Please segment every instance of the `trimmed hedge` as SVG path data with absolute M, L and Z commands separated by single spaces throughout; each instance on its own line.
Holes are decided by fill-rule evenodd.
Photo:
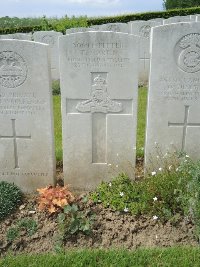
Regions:
M 164 11 L 155 12 L 151 12 L 132 14 L 122 15 L 118 16 L 106 17 L 92 18 L 87 20 L 89 26 L 96 25 L 111 23 L 126 23 L 130 21 L 139 20 L 148 20 L 156 18 L 167 18 L 175 16 L 183 16 L 195 14 L 200 14 L 200 7 L 195 7 L 195 8 L 175 9 Z
M 43 25 L 29 26 L 20 26 L 13 28 L 14 27 L 4 28 L 0 28 L 0 34 L 10 34 L 20 32 L 25 33 L 44 30 L 52 30 L 59 31 L 65 33 L 66 28 L 77 27 L 89 27 L 93 25 L 99 25 L 109 23 L 126 23 L 130 21 L 139 20 L 148 20 L 156 18 L 167 18 L 175 16 L 182 16 L 196 14 L 200 14 L 200 7 L 193 7 L 195 8 L 176 9 L 164 11 L 154 12 L 150 12 L 124 15 L 108 17 L 101 17 L 93 18 L 81 17 L 75 18 L 77 17 L 68 18 L 67 16 L 60 19 L 56 19 L 54 20 L 43 17 Z

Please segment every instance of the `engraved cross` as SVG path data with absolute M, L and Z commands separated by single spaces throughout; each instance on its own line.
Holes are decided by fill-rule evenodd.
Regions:
M 144 69 L 147 69 L 147 67 L 149 64 L 150 59 L 146 54 L 146 52 L 144 52 L 144 56 L 139 59 L 142 60 L 144 64 Z
M 0 135 L 0 138 L 3 139 L 13 139 L 14 151 L 15 167 L 15 169 L 18 169 L 19 168 L 18 155 L 17 139 L 31 139 L 31 135 L 27 136 L 18 136 L 16 133 L 15 121 L 16 121 L 15 119 L 11 119 L 12 125 L 12 135 L 10 136 L 6 136 Z
M 185 108 L 184 122 L 182 123 L 176 123 L 168 122 L 168 126 L 171 127 L 182 127 L 183 129 L 182 139 L 182 143 L 181 150 L 184 151 L 185 149 L 186 142 L 187 130 L 188 127 L 200 127 L 200 123 L 190 123 L 188 122 L 189 112 L 189 108 L 191 107 L 186 105 Z

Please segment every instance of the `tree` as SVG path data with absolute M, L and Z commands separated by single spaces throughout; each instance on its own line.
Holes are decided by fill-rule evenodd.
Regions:
M 163 0 L 163 4 L 164 8 L 168 10 L 168 9 L 183 8 L 187 8 L 191 7 L 200 6 L 200 0 Z

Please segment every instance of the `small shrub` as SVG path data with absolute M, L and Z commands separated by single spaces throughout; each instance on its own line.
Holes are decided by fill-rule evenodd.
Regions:
M 55 95 L 60 95 L 60 81 L 58 80 L 54 80 L 52 83 L 52 94 Z
M 174 222 L 179 218 L 185 214 L 185 193 L 187 189 L 188 174 L 173 169 L 171 170 L 163 170 L 158 173 L 154 172 L 153 175 L 145 177 L 143 180 L 137 182 L 129 179 L 126 175 L 122 174 L 115 178 L 110 182 L 102 182 L 95 191 L 91 193 L 91 199 L 97 203 L 102 203 L 104 207 L 108 207 L 123 212 L 129 212 L 134 215 L 140 215 L 142 214 L 152 216 L 162 221 L 171 220 Z
M 15 211 L 18 206 L 22 203 L 23 194 L 21 190 L 15 185 L 14 184 L 3 181 L 1 182 L 0 183 L 0 221 Z
M 28 236 L 31 236 L 36 233 L 37 229 L 37 224 L 35 220 L 27 218 L 24 218 L 24 219 L 17 221 L 16 226 L 10 228 L 7 233 L 7 240 L 10 242 L 12 242 L 20 236 L 20 232 L 25 230 Z
M 60 186 L 52 187 L 54 186 L 49 186 L 44 188 L 38 189 L 36 190 L 39 192 L 39 196 L 38 200 L 39 204 L 39 210 L 46 210 L 50 213 L 54 213 L 62 210 L 66 205 L 70 204 L 74 201 L 74 197 L 73 195 L 69 190 L 67 186 L 62 187 Z
M 94 215 L 90 212 L 86 211 L 81 211 L 78 205 L 76 204 L 71 204 L 73 205 L 68 205 L 64 207 L 64 212 L 58 216 L 59 229 L 63 240 L 66 240 L 69 236 L 77 234 L 80 232 L 88 236 L 91 232 L 94 219 Z
M 16 239 L 18 238 L 20 233 L 18 228 L 17 227 L 14 227 L 10 228 L 7 232 L 7 236 L 6 234 L 7 240 L 8 242 L 12 242 Z

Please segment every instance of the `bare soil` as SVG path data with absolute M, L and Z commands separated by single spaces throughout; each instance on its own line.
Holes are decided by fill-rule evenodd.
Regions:
M 133 216 L 127 213 L 116 212 L 108 208 L 104 208 L 99 204 L 97 205 L 90 201 L 82 208 L 88 210 L 92 210 L 96 215 L 93 229 L 91 235 L 87 236 L 81 233 L 70 237 L 65 241 L 65 249 L 80 248 L 117 248 L 121 247 L 129 249 L 135 249 L 141 247 L 163 247 L 184 245 L 191 246 L 198 246 L 198 242 L 194 237 L 194 226 L 191 222 L 185 221 L 182 217 L 176 225 L 174 225 L 170 222 L 162 223 L 158 220 L 154 220 L 151 218 L 142 216 L 138 217 Z M 32 194 L 26 196 L 23 203 L 15 213 L 2 222 L 0 222 L 0 255 L 4 255 L 9 251 L 15 254 L 24 253 L 29 253 L 33 254 L 38 253 L 51 252 L 55 251 L 56 244 L 56 240 L 58 236 L 58 229 L 57 216 L 55 215 L 51 216 L 47 213 L 38 210 L 37 195 Z M 20 232 L 20 236 L 12 242 L 7 241 L 6 235 L 9 228 L 15 226 L 17 221 L 24 218 L 29 218 L 35 220 L 37 223 L 37 230 L 35 234 L 29 237 L 25 230 Z M 57 179 L 60 185 L 62 183 L 62 166 L 57 166 Z M 139 161 L 137 165 L 138 166 L 137 173 L 139 179 L 142 175 L 142 161 Z

